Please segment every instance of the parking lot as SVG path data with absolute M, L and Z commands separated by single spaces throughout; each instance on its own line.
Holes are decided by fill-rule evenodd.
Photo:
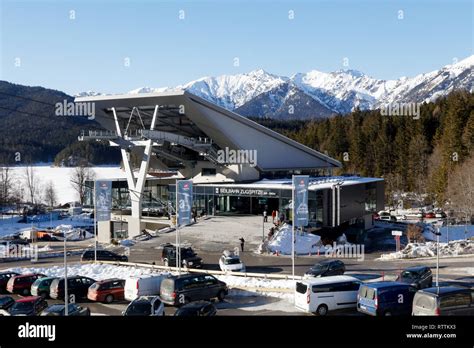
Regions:
M 255 253 L 261 238 L 261 219 L 257 217 L 218 217 L 220 218 L 206 220 L 181 230 L 181 240 L 189 243 L 203 260 L 203 269 L 219 270 L 218 260 L 224 249 L 232 249 L 239 246 L 238 236 L 244 236 L 246 243 L 246 250 L 239 254 L 249 273 L 271 274 L 291 275 L 292 267 L 290 257 Z M 380 280 L 393 280 L 402 269 L 416 265 L 430 266 L 435 274 L 436 263 L 435 259 L 379 261 L 380 252 L 365 253 L 363 262 L 356 259 L 342 259 L 346 267 L 346 273 L 363 281 Z M 219 315 L 307 315 L 300 311 L 296 310 L 291 300 L 265 296 L 237 296 L 233 295 L 227 297 L 224 302 L 215 302 Z M 440 280 L 442 285 L 455 284 L 474 286 L 474 277 L 471 271 L 474 263 L 474 256 L 454 258 L 442 258 L 440 265 Z M 163 244 L 175 241 L 175 232 L 169 232 L 147 240 L 138 242 L 127 250 L 130 262 L 162 265 L 161 250 Z M 116 302 L 107 304 L 85 301 L 77 303 L 90 308 L 92 315 L 121 315 L 129 301 Z M 60 267 L 64 264 L 62 256 L 43 258 L 34 263 L 28 260 L 7 262 L 0 265 L 0 269 L 20 267 Z M 328 257 L 321 255 L 295 257 L 295 274 L 301 276 L 314 264 Z M 87 248 L 91 241 L 69 242 L 67 248 Z M 361 315 L 354 309 L 330 313 L 330 315 Z M 80 262 L 80 254 L 73 254 L 68 257 L 68 264 L 72 265 Z M 62 247 L 62 242 L 48 242 L 51 248 L 59 251 Z M 176 309 L 172 307 L 166 307 L 165 311 L 166 315 L 173 315 Z M 124 247 L 118 246 L 110 249 L 121 253 L 126 251 Z M 62 303 L 60 301 L 48 299 L 48 304 Z M 17 299 L 21 296 L 13 295 Z M 215 239 L 219 241 L 211 243 Z

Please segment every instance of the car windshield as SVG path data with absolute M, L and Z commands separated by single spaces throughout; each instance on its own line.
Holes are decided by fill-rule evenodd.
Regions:
M 415 279 L 419 276 L 418 273 L 410 271 L 403 271 L 401 277 L 407 279 Z
M 239 258 L 225 258 L 224 264 L 225 263 L 227 265 L 239 264 L 241 263 Z
M 196 256 L 195 255 L 195 254 L 193 250 L 191 249 L 181 249 L 181 254 L 183 258 L 190 257 Z
M 127 315 L 150 315 L 151 313 L 151 306 L 149 302 L 141 301 L 140 302 L 136 302 L 129 305 L 126 312 Z
M 7 297 L 4 297 L 0 298 L 0 305 L 6 304 L 7 303 L 11 301 L 11 298 Z
M 325 265 L 317 264 L 311 267 L 312 272 L 313 271 L 323 271 L 328 269 L 328 265 Z
M 17 302 L 13 305 L 12 309 L 13 311 L 17 311 L 32 310 L 33 308 L 33 302 Z
M 100 285 L 97 283 L 93 283 L 90 287 L 90 289 L 94 290 L 98 290 L 100 289 Z

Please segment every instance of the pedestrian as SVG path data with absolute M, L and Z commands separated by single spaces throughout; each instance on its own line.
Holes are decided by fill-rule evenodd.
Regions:
M 280 223 L 283 223 L 285 220 L 285 216 L 283 212 L 280 214 Z
M 268 222 L 268 219 L 267 212 L 265 209 L 263 212 L 264 220 L 264 222 Z
M 245 241 L 243 237 L 242 237 L 238 240 L 240 240 L 241 250 L 243 253 L 244 251 L 244 245 Z
M 272 212 L 272 223 L 275 223 L 276 212 L 274 209 Z
M 86 230 L 82 230 L 82 239 L 86 239 Z

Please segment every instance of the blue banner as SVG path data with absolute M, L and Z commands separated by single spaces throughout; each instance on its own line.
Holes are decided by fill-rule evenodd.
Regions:
M 111 221 L 112 195 L 112 181 L 95 181 L 95 198 L 96 202 L 95 207 L 96 221 Z
M 303 227 L 308 225 L 309 221 L 308 196 L 308 190 L 309 176 L 303 175 L 298 176 L 293 176 L 293 222 L 294 226 L 299 227 Z
M 176 186 L 177 190 L 176 194 L 177 198 L 177 222 L 178 226 L 190 224 L 192 219 L 192 207 L 193 201 L 192 180 L 178 180 Z

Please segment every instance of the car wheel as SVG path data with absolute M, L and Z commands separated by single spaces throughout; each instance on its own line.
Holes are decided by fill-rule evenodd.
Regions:
M 23 289 L 21 293 L 22 293 L 23 296 L 28 296 L 30 292 L 29 291 L 28 289 Z
M 105 302 L 109 304 L 113 302 L 114 300 L 114 296 L 110 294 L 105 297 Z
M 219 301 L 219 302 L 223 302 L 225 298 L 226 294 L 225 295 L 225 291 L 222 290 L 218 292 L 217 297 Z
M 326 316 L 328 312 L 328 307 L 325 305 L 323 304 L 319 306 L 316 311 L 316 315 L 321 316 Z
M 49 295 L 45 292 L 41 292 L 39 295 L 44 299 L 46 299 L 48 296 Z

